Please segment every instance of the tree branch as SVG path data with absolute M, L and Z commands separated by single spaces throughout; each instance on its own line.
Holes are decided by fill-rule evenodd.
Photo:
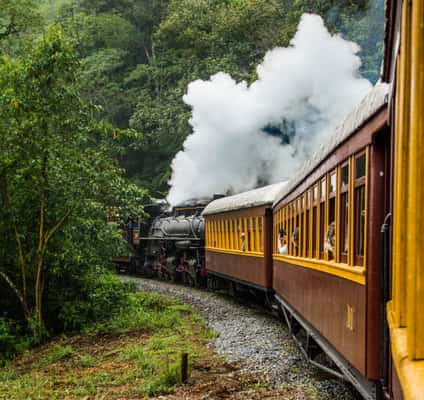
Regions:
M 22 295 L 26 303 L 27 294 L 26 281 L 26 273 L 25 262 L 23 252 L 23 248 L 19 233 L 17 227 L 16 217 L 11 205 L 12 203 L 8 189 L 8 185 L 6 175 L 5 173 L 4 180 L 4 188 L 6 203 L 10 211 L 12 218 L 12 222 L 15 235 L 15 238 L 18 250 L 18 263 L 20 267 L 21 272 L 22 288 Z
M 72 212 L 74 208 L 75 207 L 71 207 L 56 223 L 45 235 L 44 246 L 48 246 L 47 245 L 48 242 L 57 230 L 62 227 L 65 222 L 69 216 Z
M 14 292 L 20 301 L 22 305 L 24 313 L 25 318 L 27 318 L 28 320 L 29 314 L 29 313 L 27 305 L 22 295 L 12 281 L 7 275 L 7 274 L 1 271 L 0 272 L 0 276 L 7 282 L 10 287 Z

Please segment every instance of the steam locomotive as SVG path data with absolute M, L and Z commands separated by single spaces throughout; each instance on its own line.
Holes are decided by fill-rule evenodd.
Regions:
M 204 219 L 200 214 L 205 207 L 212 199 L 197 199 L 187 201 L 176 206 L 171 210 L 167 210 L 168 204 L 163 200 L 158 200 L 144 207 L 146 212 L 149 216 L 147 220 L 140 224 L 133 221 L 128 221 L 127 232 L 127 240 L 133 255 L 129 257 L 117 257 L 113 260 L 119 272 L 126 272 L 138 274 L 148 278 L 157 277 L 183 283 L 192 286 L 204 286 L 206 282 L 206 275 L 204 251 L 205 227 Z

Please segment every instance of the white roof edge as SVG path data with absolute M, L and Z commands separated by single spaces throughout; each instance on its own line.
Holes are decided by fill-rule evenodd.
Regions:
M 277 195 L 274 201 L 273 206 L 279 203 L 285 197 L 289 194 L 314 170 L 338 147 L 369 120 L 373 116 L 383 108 L 388 102 L 389 84 L 379 82 L 374 87 L 364 98 L 361 102 L 345 119 L 335 130 L 334 134 L 330 137 L 326 144 L 321 146 L 312 158 L 304 162 L 299 171 L 280 191 Z
M 213 201 L 206 206 L 201 215 L 210 215 L 250 208 L 264 205 L 271 204 L 275 201 L 277 195 L 288 182 L 281 182 L 238 194 L 218 199 Z

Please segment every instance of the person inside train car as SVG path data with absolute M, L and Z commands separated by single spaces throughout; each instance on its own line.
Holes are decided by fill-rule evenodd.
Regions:
M 294 250 L 296 256 L 297 254 L 298 247 L 299 241 L 299 228 L 297 227 L 295 227 L 293 231 L 292 238 L 292 243 Z
M 333 220 L 328 226 L 327 231 L 325 236 L 324 249 L 324 250 L 328 252 L 328 256 L 331 261 L 334 257 L 334 253 L 335 235 L 335 223 Z
M 279 254 L 285 255 L 286 253 L 287 255 L 287 237 L 284 229 L 279 230 L 278 245 Z
M 246 247 L 245 234 L 243 231 L 240 236 L 241 236 L 241 249 L 243 252 L 246 251 Z

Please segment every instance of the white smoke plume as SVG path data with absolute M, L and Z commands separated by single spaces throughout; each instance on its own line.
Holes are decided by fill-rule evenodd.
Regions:
M 288 179 L 304 160 L 311 156 L 334 130 L 337 125 L 360 101 L 371 88 L 371 84 L 359 76 L 360 58 L 355 54 L 360 50 L 356 44 L 345 40 L 340 35 L 330 35 L 320 16 L 306 14 L 302 17 L 296 34 L 287 48 L 277 48 L 268 52 L 263 61 L 257 68 L 258 79 L 249 86 L 244 82 L 237 83 L 228 74 L 218 73 L 206 81 L 198 80 L 189 84 L 187 93 L 183 98 L 184 102 L 192 107 L 192 116 L 190 120 L 193 132 L 184 142 L 184 150 L 179 152 L 173 160 L 168 200 L 172 205 L 191 198 L 210 196 L 214 193 L 236 193 L 254 188 L 264 184 Z M 281 137 L 271 135 L 263 129 L 268 126 L 278 127 L 283 132 L 289 143 L 283 144 Z

